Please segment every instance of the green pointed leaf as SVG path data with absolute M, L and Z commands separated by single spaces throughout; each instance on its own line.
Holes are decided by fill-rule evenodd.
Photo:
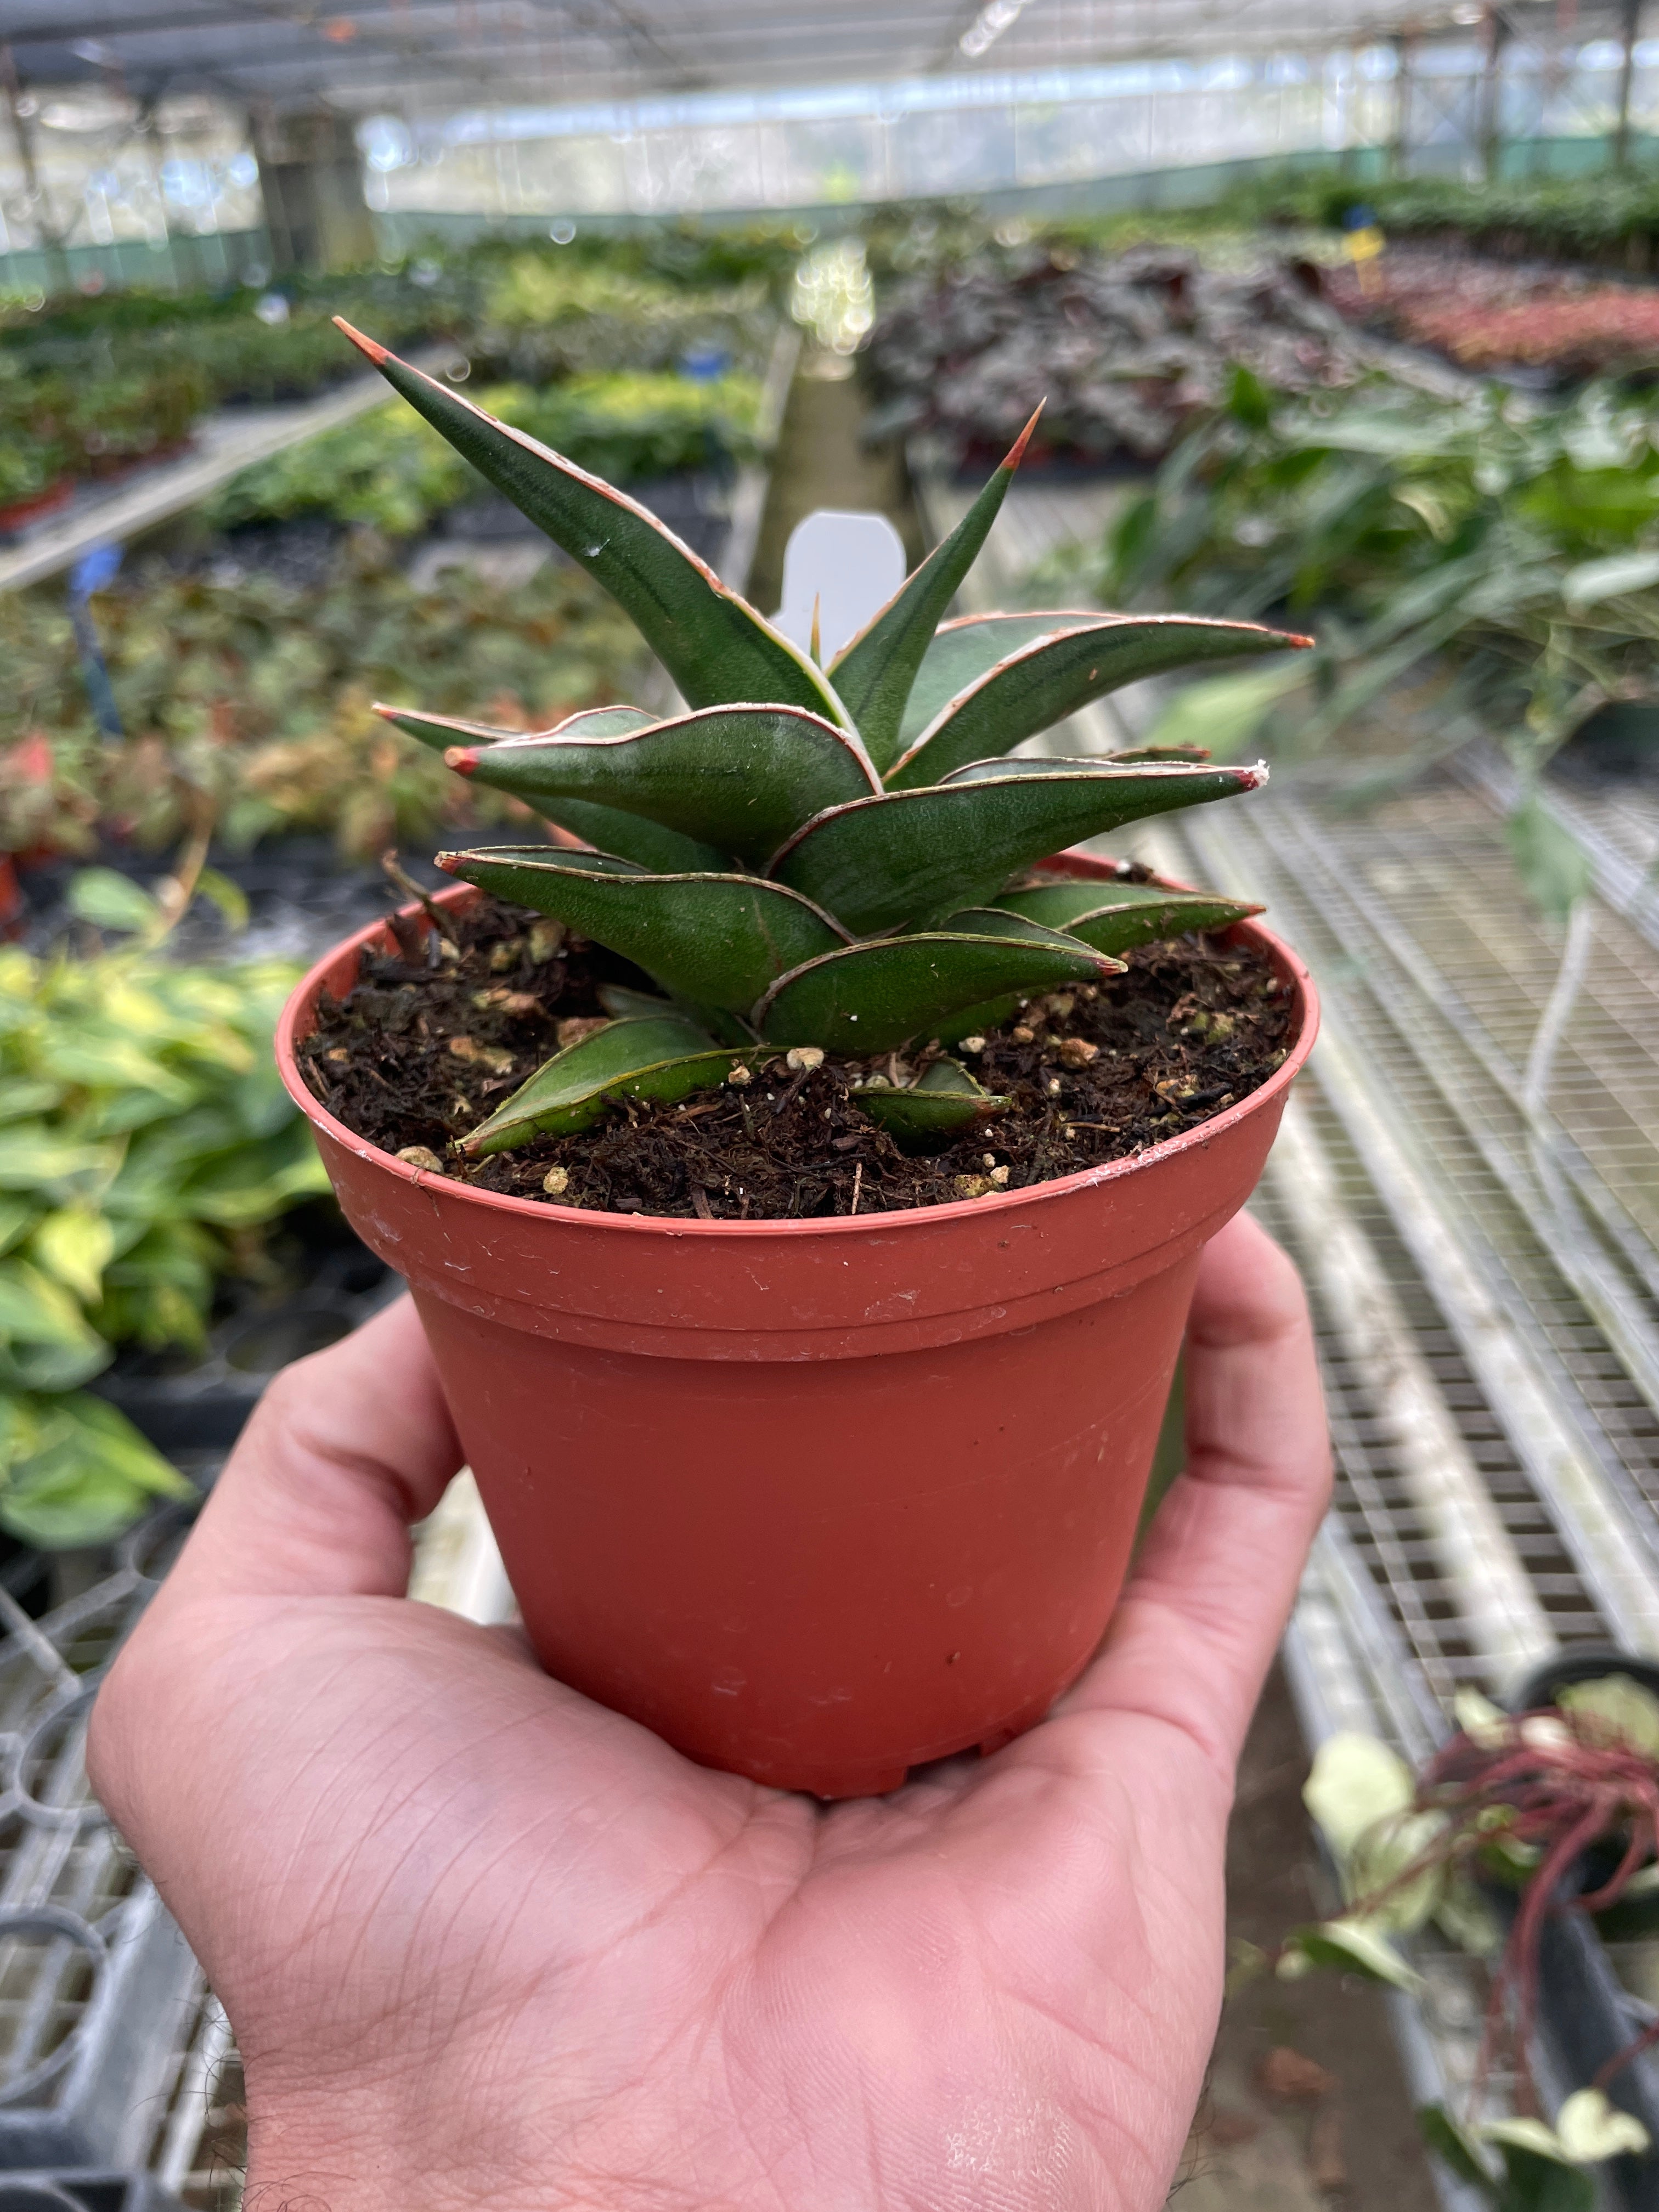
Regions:
M 594 1123 L 612 1099 L 630 1097 L 668 1103 L 696 1090 L 718 1085 L 753 1047 L 715 1048 L 698 1025 L 677 1015 L 613 1022 L 552 1057 L 492 1115 L 461 1141 L 462 1152 L 476 1158 L 514 1147 L 539 1134 L 567 1135 Z
M 1098 610 L 975 614 L 941 624 L 927 647 L 908 696 L 896 750 L 907 752 L 946 706 L 1010 654 L 1042 638 L 1098 624 L 1100 615 Z
M 938 783 L 969 763 L 1002 757 L 1021 742 L 1121 685 L 1182 667 L 1243 654 L 1275 652 L 1311 641 L 1254 624 L 1168 615 L 1105 617 L 1025 643 L 948 702 L 886 776 L 891 789 L 911 789 Z
M 483 748 L 458 748 L 445 757 L 457 772 L 506 790 L 540 808 L 556 807 L 574 798 L 641 817 L 715 848 L 761 864 L 814 814 L 876 792 L 878 782 L 855 739 L 822 718 L 791 707 L 746 706 L 710 708 L 621 736 L 521 738 Z
M 343 322 L 337 324 L 393 386 L 468 462 L 617 599 L 692 708 L 749 699 L 806 707 L 846 726 L 848 719 L 831 685 L 805 653 L 781 635 L 642 506 L 398 359 Z
M 726 867 L 732 856 L 728 852 L 620 809 L 573 798 L 542 804 L 526 794 L 526 802 L 560 828 L 601 852 L 617 854 L 653 869 L 680 872 Z M 460 720 L 377 704 L 374 710 L 396 726 L 434 750 L 477 749 L 522 738 L 524 732 L 500 731 Z M 660 718 L 633 707 L 584 710 L 545 735 L 623 736 L 656 724 Z
M 770 1042 L 784 1045 L 815 1044 L 834 1053 L 862 1057 L 893 1049 L 912 1037 L 936 1034 L 937 1024 L 956 1009 L 1005 990 L 1044 991 L 1109 972 L 1109 965 L 1085 948 L 1012 937 L 970 936 L 928 933 L 856 945 L 814 960 L 781 979 L 754 1009 L 754 1024 Z
M 629 734 L 663 719 L 650 711 L 629 706 L 616 706 L 581 710 L 546 732 L 534 733 L 498 729 L 454 717 L 434 714 L 375 702 L 371 711 L 431 749 L 442 753 L 457 745 L 480 746 L 521 739 L 530 733 L 541 737 L 604 737 Z
M 677 1011 L 671 1002 L 662 996 L 615 984 L 601 984 L 595 994 L 607 1015 L 616 1019 L 651 1018 L 674 1014 Z
M 896 594 L 839 653 L 830 668 L 837 690 L 878 769 L 885 769 L 899 754 L 906 704 L 944 613 L 982 547 L 1038 419 L 1035 413 L 1017 442 L 957 526 L 911 574 Z
M 959 909 L 937 924 L 938 928 L 951 933 L 1004 937 L 1061 949 L 1073 949 L 1080 940 L 1074 935 L 1008 908 L 1000 902 L 994 905 L 972 906 Z M 1124 963 L 1109 957 L 1101 962 L 1099 973 L 1109 974 L 1122 973 Z
M 653 871 L 680 873 L 723 870 L 730 866 L 732 855 L 721 849 L 622 810 L 572 799 L 551 802 L 534 809 L 556 826 L 599 852 L 618 855 Z
M 1006 1111 L 1013 1102 L 1007 1097 L 988 1093 L 960 1063 L 948 1058 L 932 1062 L 916 1083 L 908 1088 L 897 1088 L 876 1079 L 856 1088 L 854 1094 L 863 1110 L 902 1144 L 951 1137 L 978 1122 Z
M 668 1012 L 690 1020 L 722 1046 L 753 1046 L 754 1038 L 746 1024 L 732 1014 L 705 1002 L 681 999 L 674 1000 L 614 984 L 601 984 L 595 994 L 605 1012 L 615 1018 L 655 1018 Z
M 939 927 L 950 932 L 1019 937 L 1025 941 L 1065 945 L 1082 941 L 1068 933 L 1056 930 L 1000 906 L 963 908 L 945 920 Z M 1012 1018 L 1033 994 L 1028 989 L 969 1005 L 944 1019 L 937 1031 L 940 1042 L 951 1047 L 970 1036 L 988 1035 Z M 1122 973 L 1123 963 L 1109 957 L 1103 964 L 1103 973 Z
M 1174 890 L 1152 883 L 1104 885 L 1097 882 L 1050 884 L 1002 896 L 997 903 L 1005 909 L 1077 936 L 1100 951 L 1119 955 L 1143 944 L 1161 942 L 1191 931 L 1219 931 L 1264 910 L 1260 904 L 1230 900 L 1209 892 Z
M 641 967 L 675 994 L 732 1012 L 747 1009 L 783 973 L 847 943 L 846 933 L 800 895 L 760 878 L 738 874 L 655 874 L 591 863 L 605 856 L 551 853 L 547 848 L 503 847 L 438 854 L 438 866 L 504 899 L 550 915 Z
M 998 773 L 960 775 L 945 786 L 860 801 L 830 811 L 807 825 L 775 859 L 768 873 L 808 896 L 858 936 L 917 923 L 994 896 L 1016 871 L 1133 819 L 1255 789 L 1267 780 L 1266 768 L 1115 768 L 1079 762 L 1024 762 L 988 764 Z

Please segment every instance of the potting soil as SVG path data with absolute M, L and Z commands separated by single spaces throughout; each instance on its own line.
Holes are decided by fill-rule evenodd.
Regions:
M 353 1131 L 391 1154 L 422 1146 L 449 1176 L 485 1189 L 593 1210 L 711 1220 L 795 1218 L 902 1211 L 1030 1186 L 1133 1154 L 1199 1125 L 1256 1090 L 1286 1056 L 1293 995 L 1253 948 L 1196 934 L 1129 953 L 1127 973 L 1034 1000 L 963 1058 L 988 1091 L 1009 1096 L 1011 1107 L 927 1154 L 906 1152 L 861 1109 L 853 1086 L 877 1073 L 905 1084 L 931 1057 L 928 1048 L 862 1061 L 830 1056 L 817 1069 L 791 1072 L 781 1053 L 757 1047 L 749 1083 L 699 1093 L 675 1105 L 620 1100 L 595 1127 L 468 1163 L 451 1151 L 572 1036 L 565 1024 L 604 1017 L 596 990 L 605 982 L 653 988 L 637 969 L 539 917 L 486 897 L 445 924 L 456 941 L 436 957 L 406 928 L 407 953 L 368 952 L 345 1000 L 320 999 L 316 1030 L 300 1048 L 301 1066 L 321 1104 Z

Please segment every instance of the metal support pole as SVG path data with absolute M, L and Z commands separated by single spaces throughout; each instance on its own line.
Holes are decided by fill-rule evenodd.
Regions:
M 1613 167 L 1622 168 L 1627 165 L 1630 153 L 1630 118 L 1635 64 L 1635 51 L 1639 37 L 1643 0 L 1623 0 L 1621 29 L 1621 52 L 1617 100 L 1617 112 L 1612 152 Z
M 40 179 L 35 155 L 33 109 L 27 107 L 10 45 L 0 44 L 0 83 L 3 84 L 6 106 L 24 179 L 28 204 L 33 210 L 48 270 L 49 290 L 67 291 L 70 281 L 67 258 L 49 199 Z
M 363 196 L 360 161 L 349 119 L 323 106 L 280 114 L 255 115 L 255 144 L 273 259 L 277 270 L 344 269 L 372 259 L 376 247 L 374 226 Z
M 1410 155 L 1416 60 L 1419 38 L 1419 29 L 1413 23 L 1405 26 L 1393 41 L 1396 60 L 1392 126 L 1388 152 L 1388 167 L 1389 175 L 1399 178 L 1407 173 Z
M 1501 160 L 1503 139 L 1501 58 L 1510 37 L 1510 27 L 1496 0 L 1487 0 L 1484 18 L 1484 60 L 1479 84 L 1478 142 L 1484 176 L 1489 181 L 1496 179 Z
M 153 93 L 140 100 L 134 134 L 143 149 L 167 255 L 167 264 L 173 290 L 181 291 L 180 263 L 168 210 L 163 178 L 163 162 L 157 122 L 156 97 Z

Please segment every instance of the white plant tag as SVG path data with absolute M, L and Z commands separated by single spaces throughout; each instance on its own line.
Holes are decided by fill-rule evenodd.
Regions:
M 876 513 L 819 509 L 806 516 L 793 531 L 785 550 L 782 608 L 772 618 L 776 628 L 802 649 L 810 647 L 815 602 L 817 606 L 821 656 L 825 666 L 900 587 L 906 572 L 902 541 L 890 520 Z

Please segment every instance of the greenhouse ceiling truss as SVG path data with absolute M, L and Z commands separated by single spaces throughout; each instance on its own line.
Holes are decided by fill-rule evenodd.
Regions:
M 809 9 L 789 0 L 337 0 L 337 7 L 252 0 L 0 0 L 0 40 L 22 86 L 97 86 L 145 102 L 189 91 L 277 111 L 325 105 L 352 113 L 428 111 L 492 101 L 618 100 L 638 96 L 889 81 L 907 76 L 1078 69 L 1146 60 L 1304 53 L 1437 39 L 1541 40 L 1627 35 L 1641 0 L 1510 0 L 1500 9 L 1480 0 L 919 0 L 884 10 L 872 0 L 817 0 Z

